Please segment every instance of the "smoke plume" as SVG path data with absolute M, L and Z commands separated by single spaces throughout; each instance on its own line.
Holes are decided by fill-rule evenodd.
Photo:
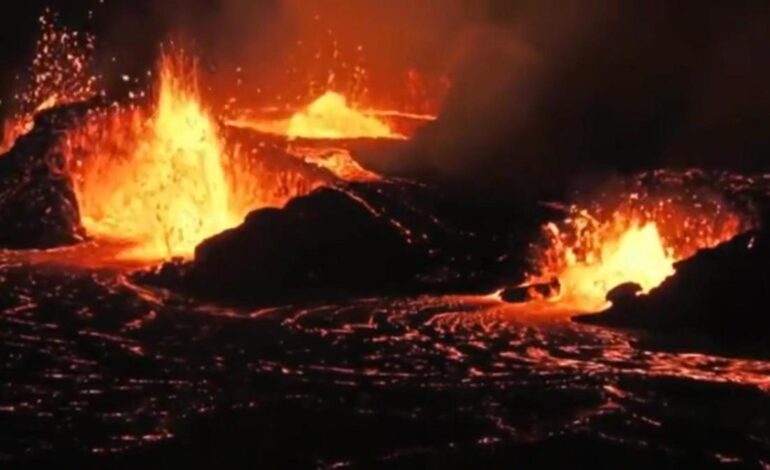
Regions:
M 645 1 L 534 1 L 492 2 L 488 22 L 468 38 L 454 80 L 455 85 L 439 121 L 420 136 L 410 156 L 412 164 L 421 166 L 420 171 L 460 184 L 534 195 L 557 192 L 580 173 L 623 172 L 659 166 L 699 166 L 745 169 L 767 167 L 770 138 L 767 132 L 770 116 L 770 66 L 766 58 L 770 45 L 770 5 L 760 2 Z

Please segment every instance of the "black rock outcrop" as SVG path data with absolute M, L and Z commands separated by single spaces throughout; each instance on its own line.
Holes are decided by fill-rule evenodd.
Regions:
M 664 334 L 675 339 L 706 341 L 712 346 L 736 349 L 770 352 L 766 337 L 770 331 L 770 316 L 768 312 L 768 295 L 770 291 L 770 237 L 767 231 L 753 230 L 715 248 L 701 251 L 693 257 L 677 264 L 675 274 L 647 295 L 635 296 L 626 295 L 616 299 L 612 307 L 604 313 L 577 318 L 583 322 L 618 327 L 640 329 Z
M 313 296 L 316 291 L 326 297 L 340 293 L 373 289 L 387 289 L 407 282 L 414 273 L 419 257 L 396 226 L 383 217 L 372 214 L 366 206 L 341 191 L 321 188 L 308 196 L 292 200 L 284 209 L 266 209 L 252 212 L 241 226 L 207 240 L 197 248 L 195 260 L 190 267 L 186 282 L 196 293 L 212 297 L 256 302 Z

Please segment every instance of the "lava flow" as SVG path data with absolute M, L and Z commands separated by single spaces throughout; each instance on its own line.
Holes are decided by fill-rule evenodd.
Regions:
M 690 206 L 669 198 L 642 197 L 637 194 L 631 196 L 619 206 L 609 211 L 596 210 L 597 215 L 593 215 L 587 210 L 572 209 L 570 215 L 562 223 L 550 223 L 544 226 L 546 248 L 538 250 L 535 258 L 536 274 L 528 279 L 527 286 L 542 285 L 557 286 L 551 297 L 530 289 L 532 298 L 543 297 L 567 309 L 588 312 L 600 311 L 608 305 L 607 294 L 615 287 L 628 283 L 636 284 L 644 294 L 658 286 L 675 272 L 674 264 L 694 255 L 698 250 L 715 246 L 751 227 L 750 219 L 714 201 L 706 201 Z

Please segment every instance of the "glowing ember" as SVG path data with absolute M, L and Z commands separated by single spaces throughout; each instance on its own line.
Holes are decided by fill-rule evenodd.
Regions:
M 97 77 L 90 74 L 89 67 L 94 46 L 94 37 L 57 26 L 57 16 L 47 9 L 39 19 L 41 33 L 35 48 L 35 55 L 26 77 L 28 83 L 22 91 L 14 95 L 14 114 L 3 123 L 2 141 L 0 141 L 0 153 L 7 151 L 20 136 L 31 131 L 35 114 L 62 104 L 87 100 L 97 95 Z
M 634 196 L 600 221 L 585 211 L 575 210 L 562 224 L 550 223 L 543 228 L 549 245 L 536 256 L 537 275 L 529 277 L 527 284 L 543 284 L 558 278 L 559 294 L 550 300 L 566 308 L 582 311 L 598 311 L 609 305 L 605 297 L 609 291 L 624 283 L 637 283 L 645 293 L 658 286 L 674 272 L 674 263 L 693 255 L 700 249 L 714 246 L 728 240 L 747 228 L 750 222 L 716 203 L 703 202 L 687 207 L 668 199 L 651 198 L 643 201 Z
M 149 117 L 140 109 L 118 111 L 108 118 L 98 116 L 95 124 L 75 133 L 71 139 L 76 189 L 84 224 L 89 234 L 102 238 L 130 241 L 135 246 L 120 255 L 125 258 L 152 260 L 175 256 L 189 256 L 202 240 L 239 223 L 248 210 L 255 207 L 237 203 L 229 186 L 225 171 L 224 145 L 215 122 L 201 104 L 194 66 L 180 54 L 163 56 L 161 63 L 156 101 Z M 86 155 L 78 159 L 78 149 Z
M 31 131 L 33 125 L 32 118 L 24 119 L 10 118 L 3 122 L 2 133 L 0 141 L 0 154 L 4 153 L 11 149 L 18 138 L 23 135 Z

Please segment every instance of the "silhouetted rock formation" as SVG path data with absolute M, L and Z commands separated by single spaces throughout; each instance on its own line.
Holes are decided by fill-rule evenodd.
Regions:
M 579 317 L 579 321 L 616 327 L 637 328 L 663 333 L 682 340 L 708 340 L 710 346 L 734 349 L 768 352 L 767 336 L 770 331 L 770 315 L 766 314 L 770 280 L 767 270 L 770 265 L 770 237 L 766 231 L 751 231 L 713 249 L 703 250 L 693 257 L 676 265 L 676 274 L 648 294 L 636 297 L 629 294 L 614 298 L 615 304 L 607 311 L 598 315 Z
M 30 133 L 19 138 L 10 151 L 0 157 L 0 246 L 17 249 L 28 248 L 48 248 L 72 244 L 82 240 L 84 235 L 81 223 L 78 205 L 71 180 L 66 169 L 66 159 L 59 147 L 62 133 L 85 115 L 89 108 L 87 103 L 56 108 L 42 113 L 35 118 L 34 127 Z
M 620 285 L 607 292 L 606 299 L 616 306 L 625 305 L 629 302 L 633 301 L 644 290 L 638 283 L 628 282 Z
M 465 198 L 446 197 L 439 188 L 399 181 L 362 183 L 340 183 L 292 200 L 283 209 L 262 209 L 251 213 L 242 225 L 205 241 L 197 248 L 195 261 L 170 264 L 133 275 L 139 282 L 180 290 L 196 296 L 218 301 L 263 305 L 288 301 L 319 300 L 370 294 L 407 295 L 414 293 L 487 293 L 504 283 L 521 282 L 528 244 L 545 216 L 545 210 L 530 211 L 526 223 L 512 205 L 502 208 Z
M 289 293 L 304 297 L 314 290 L 322 291 L 326 295 L 353 290 L 384 288 L 404 282 L 414 271 L 416 261 L 414 252 L 397 228 L 386 219 L 374 216 L 365 206 L 340 191 L 322 188 L 309 196 L 293 200 L 283 209 L 265 209 L 251 213 L 241 226 L 208 240 L 199 246 L 189 274 L 189 283 L 196 292 L 223 298 L 256 301 L 282 298 Z

